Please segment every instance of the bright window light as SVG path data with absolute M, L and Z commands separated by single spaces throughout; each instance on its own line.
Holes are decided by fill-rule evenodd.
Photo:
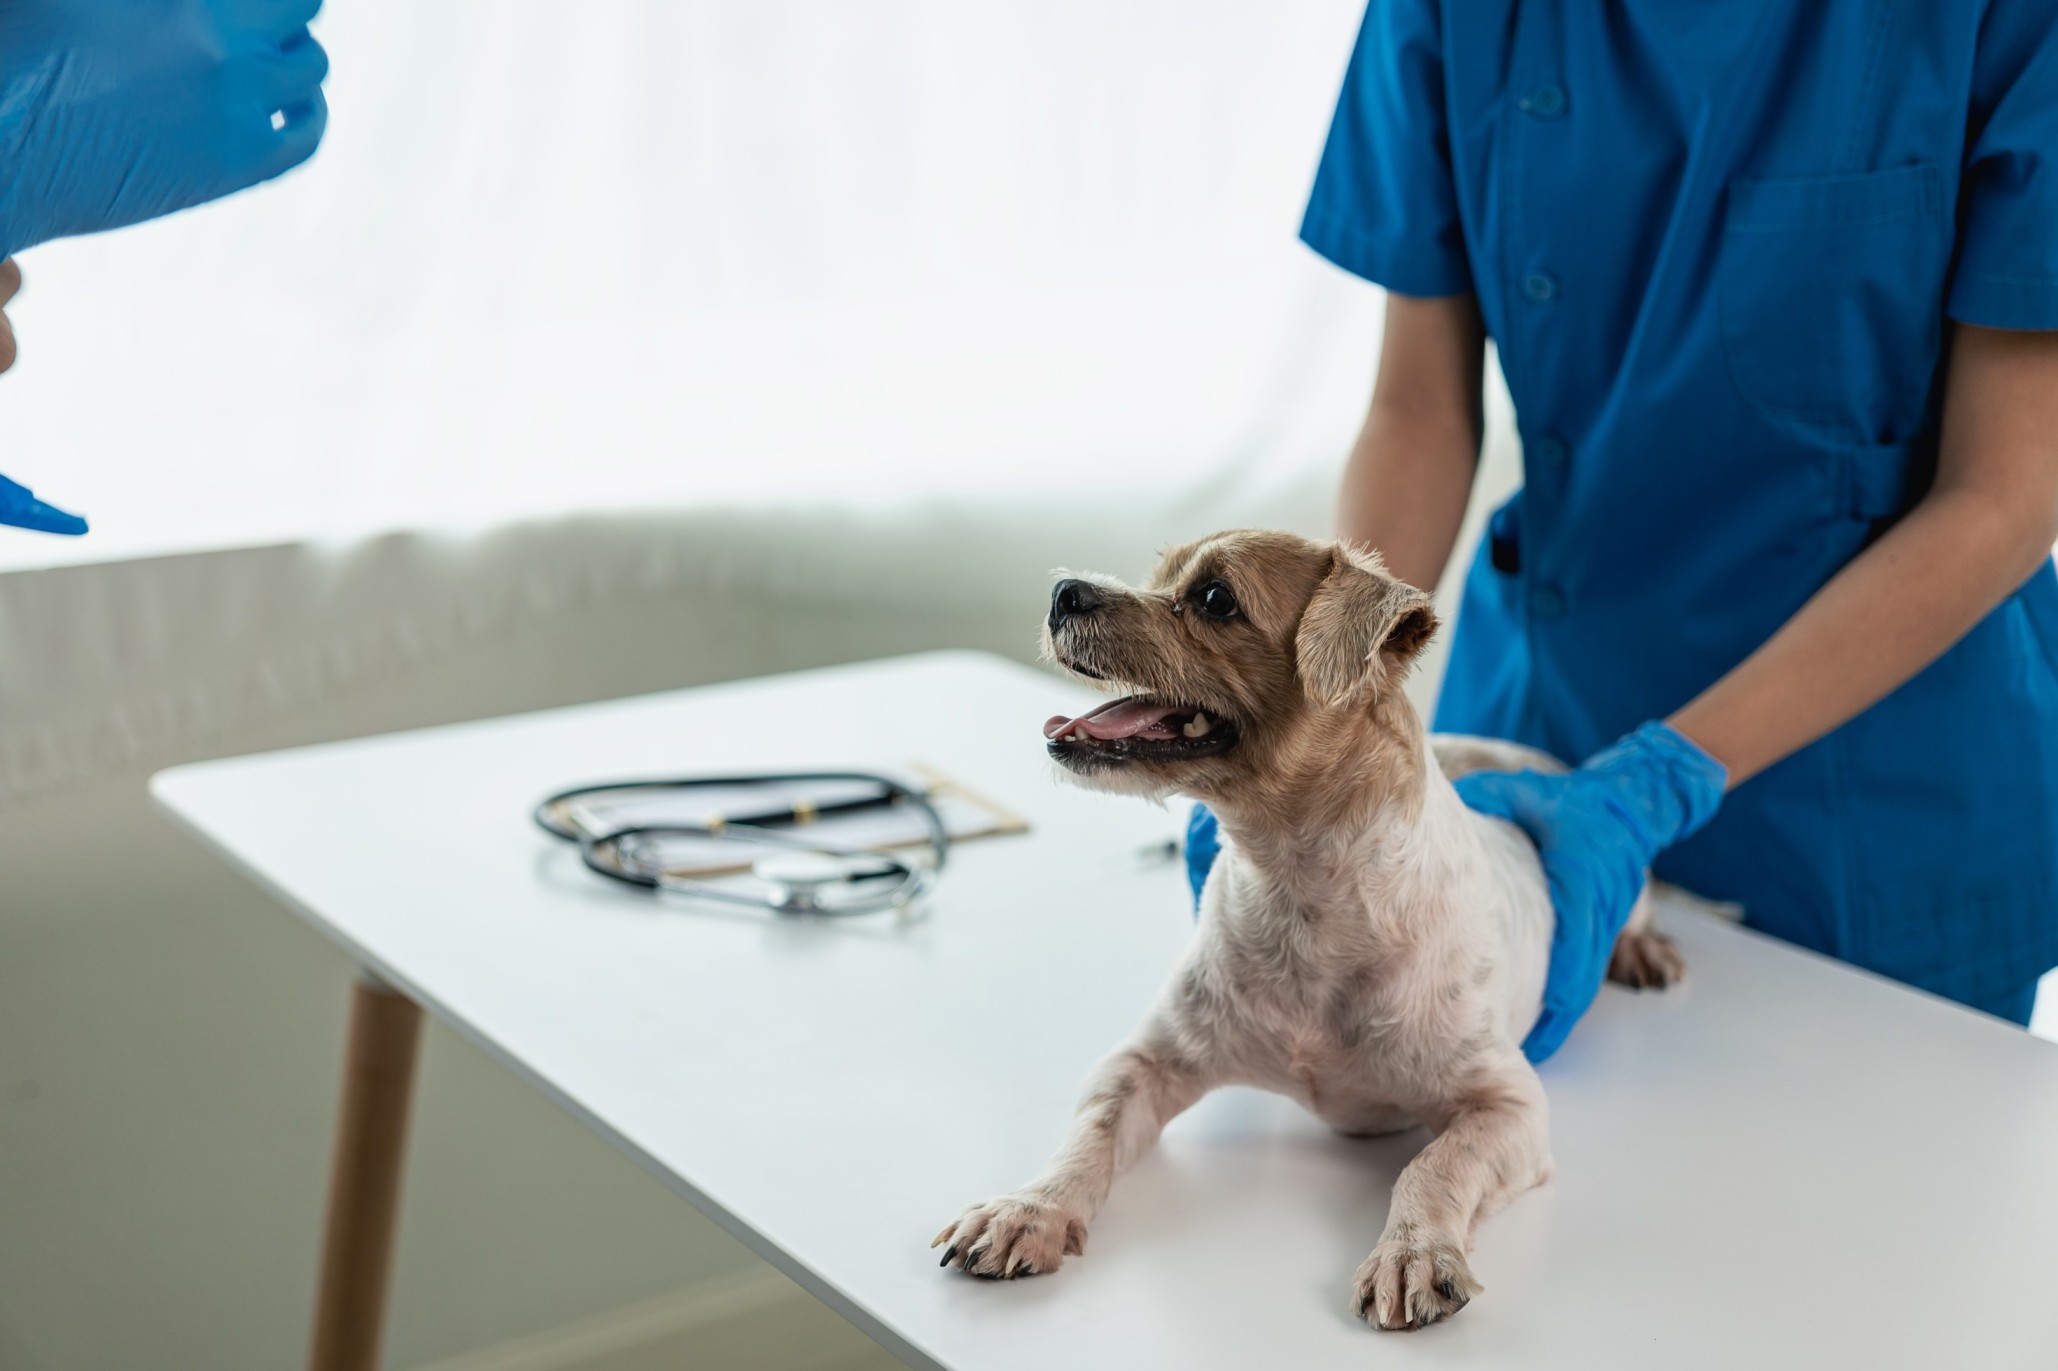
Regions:
M 1108 0 L 630 0 L 569 6 L 542 0 L 351 0 L 319 21 L 333 60 L 329 141 L 309 166 L 260 191 L 143 227 L 25 253 L 18 370 L 0 380 L 0 469 L 94 520 L 86 541 L 0 538 L 0 564 L 519 518 L 576 509 L 1046 489 L 1095 494 L 1339 457 L 1369 388 L 1377 297 L 1298 247 L 1294 233 L 1362 1 Z

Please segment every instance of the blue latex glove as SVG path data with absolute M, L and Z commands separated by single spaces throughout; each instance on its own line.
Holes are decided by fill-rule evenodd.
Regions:
M 1510 820 L 1525 830 L 1538 846 L 1556 913 L 1542 1014 L 1522 1045 L 1531 1062 L 1541 1062 L 1555 1052 L 1599 992 L 1615 941 L 1641 892 L 1648 866 L 1661 851 L 1698 830 L 1714 816 L 1726 789 L 1727 772 L 1720 762 L 1665 723 L 1645 724 L 1571 773 L 1473 773 L 1455 782 L 1461 797 L 1476 811 Z
M 1184 844 L 1184 861 L 1197 915 L 1202 891 L 1208 874 L 1220 851 L 1219 829 L 1216 817 L 1204 804 L 1195 803 L 1190 814 Z
M 1656 721 L 1643 726 L 1572 773 L 1473 773 L 1455 783 L 1460 796 L 1476 811 L 1508 819 L 1524 829 L 1539 846 L 1556 912 L 1543 1012 L 1522 1045 L 1531 1062 L 1540 1062 L 1555 1052 L 1599 992 L 1614 945 L 1642 889 L 1647 868 L 1660 851 L 1703 827 L 1717 810 L 1727 785 L 1726 768 L 1668 725 Z M 1220 849 L 1216 816 L 1197 803 L 1189 816 L 1184 860 L 1197 911 L 1201 890 Z
M 0 259 L 47 240 L 125 226 L 207 202 L 281 174 L 313 154 L 328 115 L 320 88 L 328 67 L 326 55 L 307 30 L 320 0 L 0 0 Z
M 0 525 L 9 525 L 56 534 L 79 535 L 89 531 L 84 518 L 60 510 L 37 499 L 29 489 L 0 475 Z
M 320 0 L 0 0 L 0 260 L 43 241 L 134 224 L 215 199 L 278 175 L 310 157 L 325 130 L 327 111 L 321 90 L 328 58 L 307 30 Z M 35 499 L 26 489 L 0 476 L 0 523 L 53 533 L 83 534 L 86 522 Z

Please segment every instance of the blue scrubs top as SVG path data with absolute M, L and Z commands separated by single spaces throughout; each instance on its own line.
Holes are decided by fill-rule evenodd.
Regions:
M 2047 0 L 1887 3 L 1875 0 L 1547 3 L 1496 0 L 1374 0 L 1354 51 L 1301 234 L 1340 267 L 1409 296 L 1475 293 L 1516 402 L 1527 483 L 1493 518 L 1469 576 L 1436 727 L 1512 738 L 1576 760 L 1685 703 L 1748 655 L 1924 493 L 1935 467 L 1947 318 L 1995 328 L 2058 330 L 2058 5 Z M 1740 787 L 1708 829 L 1660 858 L 1659 874 L 1710 896 L 1741 901 L 1756 928 L 1972 1004 L 2004 1002 L 2058 961 L 2058 585 L 2049 562 L 1946 656 L 1860 718 Z

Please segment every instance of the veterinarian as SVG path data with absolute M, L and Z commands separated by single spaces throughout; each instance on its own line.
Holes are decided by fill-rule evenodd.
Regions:
M 1687 7 L 1643 0 L 1600 6 L 1374 0 L 1353 53 L 1301 231 L 1318 254 L 1391 292 L 1374 398 L 1343 483 L 1341 533 L 1379 549 L 1397 576 L 1434 587 L 1449 561 L 1481 451 L 1483 344 L 1492 338 L 1517 407 L 1526 485 L 1494 514 L 1470 569 L 1435 728 L 1515 739 L 1589 765 L 1567 777 L 1469 778 L 1461 787 L 1475 807 L 1513 818 L 1538 839 L 1561 918 L 1543 1024 L 1527 1048 L 1540 1059 L 1591 1000 L 1646 861 L 1670 881 L 1744 906 L 1751 926 L 2016 1022 L 2029 1020 L 2038 976 L 2058 962 L 2058 339 L 2058 12 L 2048 0 L 1906 7 L 1856 0 Z
M 321 88 L 329 67 L 325 53 L 308 31 L 318 0 L 0 0 L 0 372 L 13 365 L 16 342 L 3 310 L 22 282 L 13 254 L 44 241 L 131 225 L 224 196 L 288 171 L 312 155 L 325 129 L 327 112 Z M 86 521 L 37 500 L 23 487 L 0 475 L 0 523 L 55 533 L 84 534 Z

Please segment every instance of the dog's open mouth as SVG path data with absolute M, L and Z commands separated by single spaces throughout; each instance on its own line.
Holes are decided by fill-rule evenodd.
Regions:
M 1051 755 L 1060 760 L 1093 758 L 1111 761 L 1173 761 L 1195 759 L 1225 752 L 1238 741 L 1235 722 L 1189 705 L 1172 704 L 1139 696 L 1119 698 L 1079 717 L 1055 716 L 1046 722 L 1044 732 Z

